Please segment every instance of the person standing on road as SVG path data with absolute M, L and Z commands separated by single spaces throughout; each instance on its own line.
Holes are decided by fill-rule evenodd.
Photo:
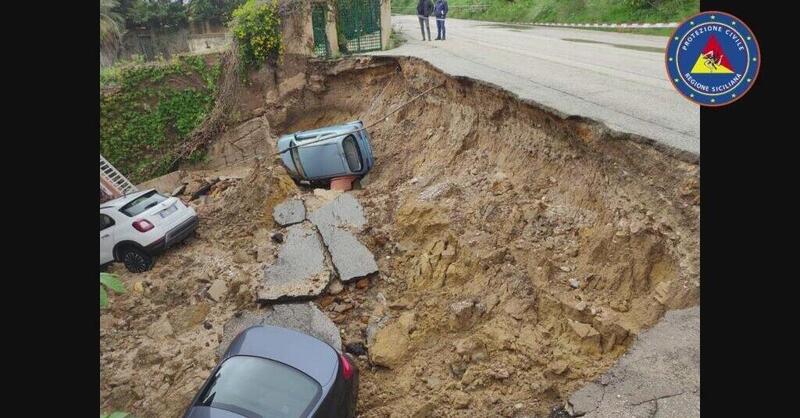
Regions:
M 434 6 L 432 0 L 419 0 L 417 7 L 417 12 L 421 28 L 423 41 L 425 41 L 425 29 L 427 29 L 427 41 L 432 41 L 431 36 L 429 22 L 429 16 L 432 14 Z
M 448 5 L 447 0 L 437 0 L 434 9 L 434 14 L 436 19 L 437 31 L 437 36 L 436 40 L 445 40 L 445 21 L 446 15 L 448 11 Z

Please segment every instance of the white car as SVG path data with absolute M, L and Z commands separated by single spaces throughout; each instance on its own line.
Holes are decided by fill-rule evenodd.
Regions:
M 178 198 L 161 195 L 154 189 L 134 193 L 100 204 L 100 266 L 116 261 L 122 261 L 130 272 L 142 272 L 150 269 L 153 264 L 153 255 L 185 239 L 197 229 L 198 219 L 195 210 L 187 206 Z

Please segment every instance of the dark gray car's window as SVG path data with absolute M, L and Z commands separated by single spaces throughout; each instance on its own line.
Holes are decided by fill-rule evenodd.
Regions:
M 138 197 L 122 207 L 119 211 L 131 217 L 138 215 L 151 207 L 167 199 L 166 197 L 159 194 L 154 190 L 153 190 Z
M 343 140 L 342 144 L 347 162 L 349 167 L 351 171 L 356 172 L 360 171 L 362 167 L 361 161 L 361 157 L 360 152 L 355 139 L 353 135 L 349 135 Z
M 197 405 L 225 409 L 248 417 L 261 418 L 305 418 L 321 394 L 321 386 L 310 377 L 295 369 L 281 363 L 257 357 L 235 356 L 225 361 L 220 367 L 198 399 Z

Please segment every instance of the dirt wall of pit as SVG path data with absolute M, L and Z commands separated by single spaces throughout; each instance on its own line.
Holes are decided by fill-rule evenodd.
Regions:
M 293 185 L 271 152 L 278 134 L 359 119 L 371 126 L 429 87 L 442 86 L 370 128 L 376 165 L 353 194 L 365 208 L 369 224 L 358 237 L 376 256 L 380 273 L 362 287 L 346 286 L 344 292 L 324 295 L 314 301 L 341 329 L 345 346 L 365 346 L 368 353 L 357 360 L 362 373 L 358 413 L 363 417 L 443 416 L 448 417 L 542 416 L 565 401 L 574 390 L 603 373 L 625 352 L 635 335 L 656 323 L 666 310 L 699 305 L 699 163 L 690 156 L 655 148 L 648 139 L 616 133 L 593 121 L 566 117 L 482 82 L 446 76 L 422 60 L 399 58 L 355 58 L 324 62 L 287 56 L 279 68 L 254 72 L 233 107 L 238 122 L 215 140 L 208 165 L 218 164 L 226 158 L 224 142 L 243 136 L 244 152 L 264 157 L 237 185 L 209 198 L 201 209 L 202 237 L 163 267 L 177 281 L 162 286 L 202 296 L 205 254 L 214 254 L 212 270 L 230 271 L 237 289 L 235 307 L 217 303 L 207 315 L 208 330 L 196 324 L 166 339 L 186 352 L 170 360 L 177 368 L 196 362 L 208 364 L 215 346 L 193 347 L 188 337 L 192 331 L 211 341 L 235 311 L 263 309 L 254 302 L 264 266 L 274 261 L 275 246 L 267 238 L 279 229 L 268 216 L 272 207 L 289 196 L 313 196 L 312 191 Z M 118 376 L 114 369 L 130 370 L 129 360 L 118 354 L 101 372 L 103 404 L 152 415 L 159 396 L 190 400 L 202 370 L 161 383 L 155 361 L 126 383 L 108 386 Z M 150 347 L 146 321 L 203 301 L 180 302 L 177 296 L 160 305 L 155 294 L 134 313 L 136 325 L 100 343 Z M 127 384 L 133 396 L 122 396 Z M 157 269 L 149 277 L 159 281 Z

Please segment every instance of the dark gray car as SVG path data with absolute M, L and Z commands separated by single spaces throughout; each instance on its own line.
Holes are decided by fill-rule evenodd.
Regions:
M 271 326 L 255 326 L 245 330 L 235 338 L 220 362 L 215 368 L 194 399 L 184 418 L 265 418 L 344 417 L 351 418 L 355 416 L 358 390 L 358 369 L 352 358 L 347 354 L 339 353 L 327 344 L 313 337 L 293 330 Z

